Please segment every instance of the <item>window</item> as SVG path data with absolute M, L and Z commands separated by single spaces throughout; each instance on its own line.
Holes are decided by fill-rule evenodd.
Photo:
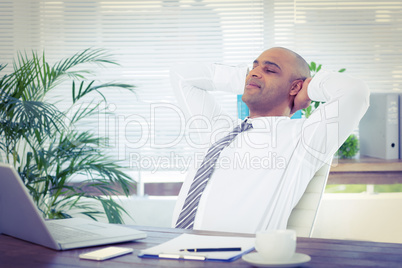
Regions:
M 288 47 L 296 51 L 305 57 L 308 62 L 313 61 L 321 64 L 329 69 L 338 70 L 345 67 L 347 73 L 366 80 L 372 92 L 397 91 L 402 91 L 402 48 L 401 44 L 402 34 L 402 1 L 377 1 L 373 0 L 367 1 L 358 0 L 354 1 L 342 0 L 335 1 L 305 0 L 283 0 L 281 1 L 263 1 L 266 3 L 264 12 L 265 16 L 265 47 L 276 45 Z
M 180 128 L 180 118 L 169 82 L 169 67 L 177 61 L 190 61 L 225 62 L 230 64 L 249 63 L 266 48 L 274 46 L 284 46 L 294 50 L 305 57 L 308 62 L 314 61 L 329 69 L 346 68 L 347 73 L 364 79 L 373 91 L 402 91 L 402 1 L 370 1 L 266 0 L 162 0 L 148 1 L 132 0 L 110 1 L 105 0 L 67 1 L 23 0 L 19 1 L 3 0 L 0 4 L 0 58 L 2 63 L 10 63 L 5 72 L 11 71 L 12 58 L 17 51 L 44 50 L 49 61 L 54 62 L 89 47 L 107 48 L 121 66 L 110 66 L 106 69 L 99 68 L 96 78 L 108 81 L 117 81 L 137 85 L 136 95 L 126 92 L 107 92 L 108 105 L 106 109 L 115 115 L 99 114 L 98 118 L 90 118 L 85 127 L 89 126 L 110 139 L 110 154 L 123 163 L 138 181 L 144 171 L 149 175 L 156 171 L 168 171 L 177 172 L 182 176 L 186 167 L 174 160 L 175 156 L 190 158 L 192 149 L 186 143 Z M 216 95 L 231 114 L 236 115 L 236 96 Z M 69 84 L 55 93 L 53 97 L 68 101 L 63 92 L 70 92 Z M 165 146 L 171 143 L 175 146 Z
M 96 78 L 108 81 L 116 81 L 133 84 L 137 87 L 136 94 L 122 91 L 105 93 L 108 103 L 106 110 L 115 113 L 112 115 L 100 113 L 98 118 L 89 118 L 84 127 L 90 126 L 101 135 L 109 138 L 110 154 L 124 164 L 135 179 L 140 180 L 141 173 L 151 177 L 155 172 L 168 171 L 176 172 L 177 176 L 183 177 L 186 169 L 185 164 L 192 153 L 183 136 L 181 126 L 180 113 L 170 86 L 169 69 L 174 62 L 187 61 L 225 62 L 233 64 L 249 62 L 263 49 L 263 1 L 211 1 L 175 0 L 153 1 L 102 1 L 98 0 L 78 1 L 48 1 L 33 0 L 2 2 L 1 11 L 2 18 L 9 18 L 0 21 L 2 30 L 0 34 L 7 38 L 0 51 L 1 60 L 11 63 L 12 55 L 19 50 L 45 50 L 47 58 L 51 63 L 89 47 L 107 48 L 121 67 L 110 66 L 106 69 L 98 69 Z M 66 85 L 53 93 L 52 98 L 62 100 L 59 105 L 69 102 L 71 85 Z M 236 115 L 236 96 L 217 95 L 232 114 Z M 186 161 L 177 161 L 178 157 Z

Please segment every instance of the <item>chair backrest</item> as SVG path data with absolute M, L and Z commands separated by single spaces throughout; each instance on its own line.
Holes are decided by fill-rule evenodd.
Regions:
M 322 168 L 318 170 L 308 185 L 303 195 L 296 206 L 294 207 L 288 220 L 287 229 L 291 229 L 296 230 L 297 236 L 306 237 L 311 237 L 316 217 L 322 196 L 323 192 L 324 192 L 330 169 L 331 166 L 329 164 L 325 164 Z

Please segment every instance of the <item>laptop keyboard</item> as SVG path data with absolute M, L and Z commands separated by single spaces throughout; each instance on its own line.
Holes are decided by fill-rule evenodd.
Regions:
M 46 222 L 46 224 L 49 230 L 53 237 L 56 241 L 60 241 L 73 240 L 80 239 L 80 240 L 97 236 L 99 235 L 90 232 L 72 228 L 61 225 L 54 222 Z

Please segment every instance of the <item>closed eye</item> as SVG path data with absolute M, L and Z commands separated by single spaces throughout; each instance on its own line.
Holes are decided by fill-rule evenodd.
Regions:
M 267 73 L 276 73 L 278 72 L 270 68 L 263 68 L 263 71 Z M 258 65 L 253 65 L 253 68 L 251 69 L 254 69 L 258 67 Z

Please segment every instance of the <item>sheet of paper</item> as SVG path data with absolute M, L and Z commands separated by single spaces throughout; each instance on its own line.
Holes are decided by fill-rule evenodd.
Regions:
M 242 251 L 218 252 L 188 253 L 184 253 L 186 254 L 203 256 L 207 259 L 211 259 L 228 260 L 237 256 L 240 256 L 244 253 L 253 249 L 255 241 L 255 237 L 244 237 L 222 236 L 212 236 L 188 234 L 183 234 L 178 237 L 156 246 L 141 251 L 140 255 L 151 255 L 158 256 L 162 254 L 184 254 L 180 249 L 207 248 L 218 248 L 241 247 Z

